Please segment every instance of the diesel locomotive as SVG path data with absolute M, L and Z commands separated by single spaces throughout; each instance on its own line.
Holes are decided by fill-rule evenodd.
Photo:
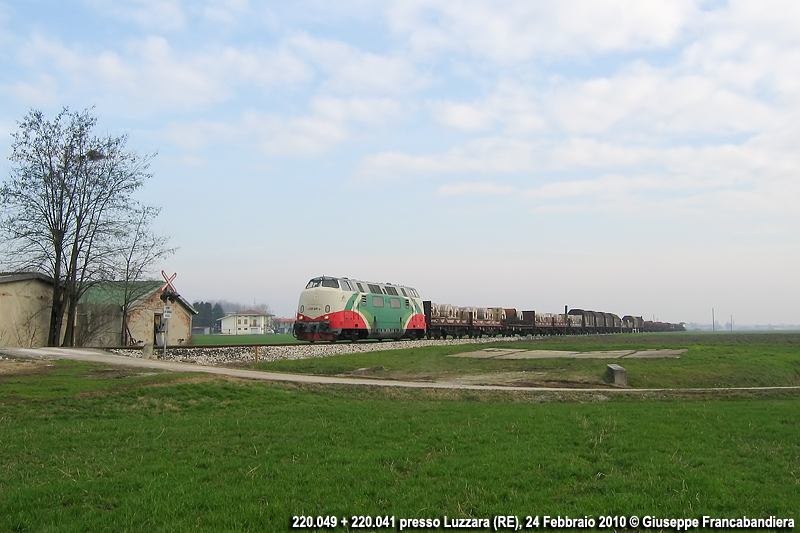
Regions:
M 627 315 L 620 318 L 617 314 L 579 309 L 564 309 L 564 313 L 543 313 L 498 307 L 461 307 L 422 300 L 415 289 L 407 286 L 363 281 L 346 278 L 321 276 L 310 280 L 300 296 L 294 333 L 297 340 L 316 341 L 406 339 L 460 337 L 573 334 L 632 332 L 685 331 L 685 325 L 644 320 L 640 317 Z

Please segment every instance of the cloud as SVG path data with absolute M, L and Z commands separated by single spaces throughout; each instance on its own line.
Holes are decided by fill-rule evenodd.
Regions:
M 665 47 L 674 43 L 689 20 L 697 14 L 696 4 L 689 0 L 657 0 L 645 2 L 622 0 L 598 2 L 590 0 L 546 1 L 507 0 L 499 4 L 490 0 L 475 0 L 467 6 L 455 0 L 397 0 L 388 10 L 389 23 L 395 33 L 406 37 L 416 52 L 424 55 L 444 52 L 465 53 L 503 63 L 525 61 L 539 56 L 560 57 L 582 54 L 600 55 L 611 52 Z
M 301 115 L 284 115 L 251 109 L 244 111 L 238 119 L 230 122 L 218 121 L 197 121 L 172 124 L 165 133 L 170 140 L 188 151 L 200 151 L 211 145 L 228 143 L 245 146 L 254 146 L 262 153 L 277 156 L 320 155 L 358 136 L 360 127 L 387 124 L 403 114 L 402 103 L 389 98 L 338 98 L 324 95 L 311 101 L 308 113 Z
M 311 72 L 305 64 L 285 48 L 263 49 L 241 49 L 213 46 L 200 51 L 185 52 L 174 48 L 166 38 L 152 36 L 139 41 L 130 41 L 124 50 L 93 53 L 78 46 L 69 47 L 40 35 L 34 35 L 19 50 L 20 61 L 32 71 L 57 73 L 64 81 L 60 88 L 62 99 L 71 94 L 91 94 L 102 88 L 100 92 L 128 102 L 126 106 L 147 112 L 165 109 L 192 110 L 231 100 L 243 89 L 259 88 L 265 92 L 276 86 L 288 85 L 310 80 Z
M 305 33 L 298 33 L 287 40 L 287 46 L 316 66 L 324 76 L 323 87 L 325 91 L 340 94 L 369 94 L 392 95 L 409 93 L 424 88 L 428 83 L 427 78 L 418 72 L 414 64 L 402 56 L 366 52 L 344 42 L 336 40 L 314 38 Z
M 359 164 L 354 177 L 359 182 L 409 181 L 438 174 L 469 173 L 514 173 L 529 170 L 534 166 L 535 154 L 538 149 L 534 142 L 498 137 L 479 139 L 460 146 L 456 146 L 442 153 L 429 155 L 414 155 L 398 151 L 385 151 L 364 157 Z
M 483 183 L 462 183 L 442 186 L 437 189 L 437 194 L 441 196 L 449 196 L 478 195 L 483 196 L 487 195 L 496 196 L 501 196 L 511 194 L 517 189 L 512 186 L 495 183 L 481 182 Z
M 129 22 L 151 31 L 171 31 L 185 29 L 187 22 L 187 18 L 181 0 L 115 0 L 111 2 L 103 0 L 88 0 L 94 9 L 107 14 L 111 17 L 124 22 Z
M 482 98 L 467 102 L 461 102 L 448 99 L 428 101 L 428 108 L 434 121 L 442 125 L 459 130 L 478 132 L 487 131 L 497 127 L 510 134 L 521 135 L 542 131 L 546 128 L 547 123 L 540 108 L 540 102 L 532 91 L 515 80 L 504 79 L 499 82 L 491 93 Z
M 203 15 L 205 19 L 213 23 L 220 24 L 233 24 L 240 20 L 248 14 L 250 10 L 250 4 L 249 0 L 208 0 L 206 4 L 203 8 Z

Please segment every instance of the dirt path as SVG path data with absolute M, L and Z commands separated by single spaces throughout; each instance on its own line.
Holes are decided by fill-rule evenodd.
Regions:
M 566 392 L 578 393 L 583 392 L 595 393 L 600 392 L 676 392 L 676 389 L 659 389 L 601 388 L 537 387 L 471 384 L 463 381 L 455 382 L 442 381 L 438 382 L 406 381 L 341 377 L 334 377 L 268 372 L 167 361 L 144 359 L 116 355 L 94 349 L 52 348 L 0 348 L 0 354 L 16 358 L 44 360 L 64 359 L 95 362 L 129 367 L 144 368 L 173 372 L 188 372 L 214 374 L 255 380 L 282 381 L 307 383 L 416 388 L 509 391 Z M 680 392 L 742 391 L 777 390 L 800 390 L 800 387 L 777 387 L 712 388 L 706 389 L 679 389 Z

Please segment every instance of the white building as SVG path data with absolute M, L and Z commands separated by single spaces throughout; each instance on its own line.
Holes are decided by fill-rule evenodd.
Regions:
M 295 320 L 294 318 L 272 318 L 273 326 L 275 333 L 284 334 L 292 334 L 294 326 Z
M 220 331 L 222 334 L 243 335 L 272 333 L 272 315 L 271 314 L 253 310 L 247 310 L 229 314 L 220 319 Z

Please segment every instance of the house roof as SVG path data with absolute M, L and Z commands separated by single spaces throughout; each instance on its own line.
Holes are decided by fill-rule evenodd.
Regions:
M 54 285 L 54 281 L 52 277 L 38 272 L 14 272 L 10 273 L 0 273 L 0 283 L 9 283 L 19 281 L 34 280 L 38 280 L 48 284 Z
M 85 292 L 79 303 L 89 304 L 112 305 L 122 306 L 125 300 L 125 290 L 126 286 L 125 282 L 102 282 L 92 286 Z M 163 284 L 161 281 L 137 281 L 135 282 L 128 282 L 128 297 L 131 302 L 147 298 L 152 294 L 160 289 Z M 187 300 L 185 300 L 182 296 L 178 295 L 179 302 L 193 314 L 199 314 Z

